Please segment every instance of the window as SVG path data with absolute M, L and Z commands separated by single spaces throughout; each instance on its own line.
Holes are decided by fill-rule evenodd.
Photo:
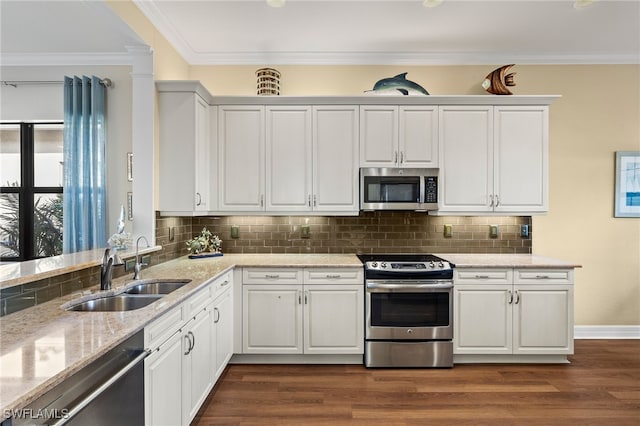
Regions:
M 63 122 L 43 123 L 26 123 L 0 123 L 0 261 L 20 261 L 62 254 L 63 194 Z

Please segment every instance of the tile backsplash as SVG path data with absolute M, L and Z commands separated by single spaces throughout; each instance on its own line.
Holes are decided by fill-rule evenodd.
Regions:
M 381 253 L 385 252 L 408 253 L 426 252 L 453 253 L 531 253 L 531 216 L 517 217 L 512 216 L 496 217 L 431 216 L 416 212 L 362 212 L 358 217 L 278 216 L 241 216 L 174 218 L 160 218 L 156 236 L 163 246 L 162 236 L 168 235 L 168 227 L 160 228 L 161 221 L 176 221 L 176 235 L 168 254 L 180 256 L 187 254 L 184 242 L 198 234 L 204 225 L 223 240 L 223 252 L 230 253 Z M 520 237 L 520 225 L 529 225 L 528 237 Z M 490 225 L 498 225 L 498 235 L 494 238 L 490 237 Z M 231 238 L 231 226 L 238 226 L 238 238 Z M 451 225 L 451 237 L 444 237 L 445 224 Z M 191 235 L 188 229 L 191 220 Z M 309 232 L 305 236 L 305 226 Z

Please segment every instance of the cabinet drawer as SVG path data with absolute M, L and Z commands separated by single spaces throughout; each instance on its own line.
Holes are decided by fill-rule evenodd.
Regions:
M 183 325 L 185 316 L 184 313 L 184 305 L 180 305 L 164 315 L 146 327 L 144 332 L 145 336 L 145 347 L 152 350 L 158 347 L 175 333 Z
M 304 270 L 304 284 L 310 285 L 317 284 L 364 284 L 363 272 L 363 268 L 309 268 Z
M 185 307 L 185 317 L 188 318 L 192 317 L 198 314 L 211 300 L 211 286 L 207 286 L 205 289 L 200 291 L 191 297 L 184 303 Z
M 303 270 L 294 268 L 272 268 L 245 268 L 243 271 L 243 284 L 302 284 L 303 276 Z
M 477 284 L 481 283 L 494 284 L 513 284 L 513 273 L 512 269 L 477 269 L 471 268 L 465 269 L 454 269 L 454 284 Z
M 233 271 L 228 271 L 216 279 L 215 279 L 211 285 L 212 297 L 215 298 L 227 289 L 230 288 L 233 282 Z
M 515 269 L 514 284 L 573 284 L 573 269 Z

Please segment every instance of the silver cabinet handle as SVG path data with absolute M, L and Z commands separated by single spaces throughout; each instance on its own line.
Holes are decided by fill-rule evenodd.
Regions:
M 394 165 L 396 163 L 398 163 L 398 152 L 396 151 L 394 151 L 394 157 L 393 161 Z
M 551 277 L 548 275 L 536 275 L 535 278 L 538 279 L 548 279 Z
M 308 195 L 308 206 L 311 207 L 311 195 Z
M 264 195 L 261 195 L 260 198 L 260 207 L 264 207 Z
M 515 300 L 515 304 L 519 304 L 520 300 L 520 294 L 518 290 L 516 290 L 515 293 L 516 298 Z
M 400 151 L 400 164 L 404 163 L 404 152 L 402 151 Z
M 302 304 L 302 295 L 301 293 L 303 292 L 299 291 L 298 292 L 298 304 Z
M 230 281 L 229 283 L 229 280 L 225 280 L 221 285 L 221 287 L 223 287 L 229 285 Z
M 491 207 L 495 206 L 494 205 L 493 195 L 488 196 L 490 197 L 490 201 L 489 206 Z
M 337 279 L 341 278 L 341 275 L 339 274 L 326 274 L 326 278 L 331 279 Z
M 513 302 L 513 294 L 509 289 L 508 293 L 509 295 L 508 304 L 512 304 Z
M 488 275 L 475 275 L 475 278 L 478 279 L 488 279 L 491 277 Z
M 188 343 L 187 346 L 186 352 L 184 352 L 184 355 L 188 355 L 190 352 L 192 348 L 192 344 L 190 336 L 190 332 L 184 336 L 184 337 Z
M 265 274 L 265 278 L 270 279 L 276 279 L 280 277 L 279 274 Z
M 306 290 L 304 293 L 304 304 L 307 305 L 308 301 L 308 293 Z
M 196 198 L 197 196 L 196 206 L 200 206 L 202 202 L 202 198 L 200 193 L 198 192 L 196 192 Z
M 65 424 L 70 420 L 78 413 L 97 398 L 101 394 L 132 369 L 137 366 L 139 362 L 145 359 L 152 351 L 145 350 L 135 358 L 128 364 L 105 382 L 92 392 L 77 405 L 68 411 L 68 413 L 61 419 L 55 423 L 52 423 L 53 426 L 61 426 Z
M 214 323 L 218 323 L 220 319 L 220 313 L 218 308 L 216 307 L 214 307 Z M 216 316 L 216 312 L 217 314 L 217 319 Z
M 495 195 L 495 207 L 498 207 L 500 203 L 499 196 L 497 195 Z
M 194 349 L 196 341 L 195 336 L 193 333 L 194 332 L 189 331 L 188 333 L 191 337 L 192 341 L 192 345 L 189 351 L 190 352 Z
M 317 197 L 314 193 L 313 198 L 313 206 L 316 207 L 317 205 Z

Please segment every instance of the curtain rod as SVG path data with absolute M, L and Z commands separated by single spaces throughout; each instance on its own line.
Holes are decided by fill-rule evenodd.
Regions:
M 28 81 L 6 80 L 2 80 L 1 83 L 4 86 L 11 86 L 16 88 L 20 85 L 46 85 L 63 84 L 63 81 Z M 108 78 L 100 79 L 100 84 L 104 85 L 107 89 L 113 86 L 112 80 Z

